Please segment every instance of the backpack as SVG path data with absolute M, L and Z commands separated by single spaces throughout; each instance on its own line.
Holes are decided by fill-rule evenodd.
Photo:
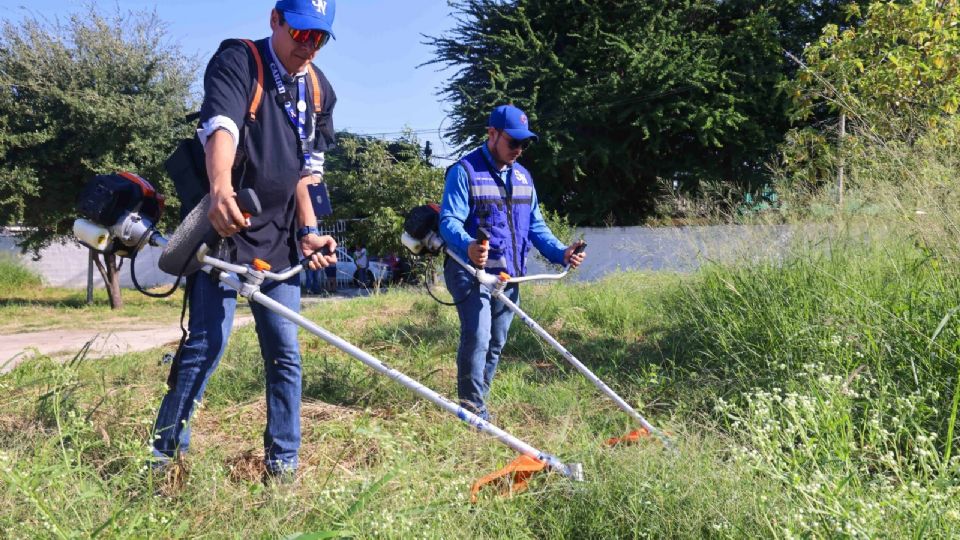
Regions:
M 177 195 L 181 202 L 180 213 L 181 220 L 192 210 L 209 191 L 209 181 L 206 170 L 204 150 L 196 133 L 193 137 L 182 139 L 163 165 L 173 182 Z M 229 39 L 222 42 L 213 57 L 214 58 L 228 46 L 239 41 L 245 45 L 250 52 L 255 64 L 257 74 L 236 154 L 233 166 L 233 176 L 235 187 L 244 170 L 246 155 L 243 148 L 249 126 L 255 123 L 264 93 L 264 66 L 262 57 L 254 41 L 247 39 Z M 313 64 L 309 63 L 307 76 L 312 86 L 313 101 L 315 118 L 322 113 L 323 93 L 319 77 Z M 199 118 L 199 111 L 186 116 L 188 121 L 193 121 Z

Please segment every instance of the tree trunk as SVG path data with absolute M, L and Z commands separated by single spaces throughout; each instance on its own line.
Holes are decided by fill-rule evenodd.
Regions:
M 115 254 L 104 254 L 101 261 L 101 256 L 94 256 L 94 261 L 104 282 L 112 309 L 119 309 L 123 307 L 123 301 L 120 287 L 119 270 L 117 266 L 118 259 Z

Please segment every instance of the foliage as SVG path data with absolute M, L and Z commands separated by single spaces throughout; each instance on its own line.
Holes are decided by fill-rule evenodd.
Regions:
M 786 140 L 783 160 L 789 182 L 818 188 L 834 177 L 839 165 L 862 160 L 868 146 L 882 147 L 900 143 L 913 145 L 927 133 L 941 130 L 960 106 L 960 80 L 957 69 L 960 60 L 960 1 L 917 0 L 910 2 L 872 2 L 860 24 L 847 27 L 829 24 L 821 36 L 803 52 L 804 68 L 784 87 L 794 100 L 792 116 L 800 120 L 830 112 L 834 120 L 791 131 Z M 846 116 L 848 136 L 839 141 L 836 118 Z M 860 9 L 853 9 L 852 15 L 860 16 Z
M 452 3 L 459 13 L 458 24 L 449 34 L 429 40 L 436 50 L 434 62 L 458 67 L 458 73 L 443 89 L 454 119 L 451 136 L 464 147 L 480 140 L 489 110 L 496 104 L 511 101 L 526 111 L 541 140 L 524 155 L 540 180 L 537 186 L 546 206 L 567 212 L 575 224 L 639 223 L 653 211 L 659 180 L 678 181 L 684 190 L 697 191 L 701 181 L 723 181 L 744 187 L 763 182 L 763 163 L 771 157 L 788 126 L 787 100 L 778 87 L 795 68 L 784 60 L 782 48 L 795 49 L 814 38 L 824 23 L 840 19 L 840 8 L 850 2 L 797 0 L 785 2 L 707 2 L 702 0 L 639 2 L 628 0 L 589 3 L 576 0 L 465 0 Z
M 334 219 L 363 219 L 351 227 L 355 241 L 364 244 L 372 254 L 402 253 L 404 249 L 400 243 L 403 221 L 407 211 L 414 207 L 431 202 L 439 202 L 443 187 L 443 171 L 430 165 L 424 156 L 415 135 L 410 134 L 392 142 L 342 133 L 338 137 L 338 147 L 328 155 L 327 181 L 331 191 L 331 200 L 334 210 Z
M 19 223 L 30 229 L 21 246 L 36 251 L 56 237 L 69 234 L 75 214 L 75 200 L 81 188 L 93 175 L 130 169 L 159 185 L 161 193 L 173 193 L 161 165 L 179 138 L 190 129 L 182 120 L 189 108 L 189 87 L 194 77 L 193 63 L 181 54 L 178 47 L 165 39 L 165 27 L 153 13 L 118 13 L 107 18 L 91 6 L 84 12 L 74 14 L 64 23 L 28 17 L 18 23 L 4 22 L 0 36 L 0 149 L 0 223 Z

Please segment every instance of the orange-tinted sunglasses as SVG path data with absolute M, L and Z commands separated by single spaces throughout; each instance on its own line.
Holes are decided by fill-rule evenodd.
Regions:
M 314 49 L 320 49 L 330 40 L 330 34 L 326 31 L 314 29 L 310 30 L 298 30 L 288 26 L 288 33 L 295 42 L 303 44 L 304 42 L 312 45 Z

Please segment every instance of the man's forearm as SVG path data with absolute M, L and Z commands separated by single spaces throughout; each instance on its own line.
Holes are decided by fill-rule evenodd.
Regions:
M 208 139 L 204 148 L 205 152 L 205 161 L 208 177 L 210 181 L 210 188 L 211 196 L 220 193 L 229 193 L 233 192 L 232 179 L 232 169 L 235 156 L 235 146 L 232 135 L 227 130 L 216 130 Z
M 311 226 L 315 227 L 317 224 L 317 220 L 309 192 L 308 185 L 319 182 L 318 178 L 314 176 L 302 176 L 297 186 L 296 191 L 297 211 L 298 227 Z

